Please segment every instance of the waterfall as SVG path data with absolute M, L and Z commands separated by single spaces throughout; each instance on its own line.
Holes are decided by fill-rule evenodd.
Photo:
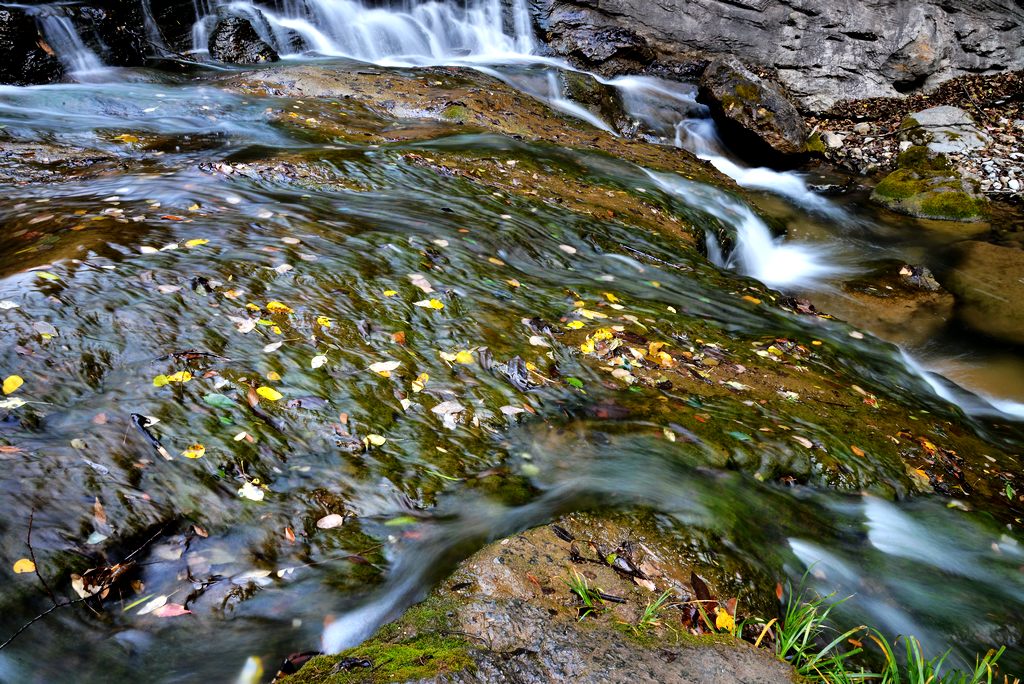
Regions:
M 256 30 L 285 56 L 298 52 L 293 46 L 300 45 L 323 55 L 345 57 L 387 65 L 413 66 L 446 63 L 459 60 L 487 62 L 528 55 L 535 51 L 527 0 L 467 0 L 463 3 L 431 1 L 401 0 L 372 6 L 359 0 L 279 0 L 272 8 L 246 2 L 219 2 L 216 7 L 201 7 L 193 34 L 193 45 L 196 52 L 205 52 L 218 7 L 249 19 Z M 266 20 L 261 22 L 255 10 Z
M 68 72 L 77 77 L 103 71 L 104 66 L 99 57 L 85 45 L 70 18 L 63 14 L 59 6 L 44 6 L 34 13 L 44 38 L 64 64 Z

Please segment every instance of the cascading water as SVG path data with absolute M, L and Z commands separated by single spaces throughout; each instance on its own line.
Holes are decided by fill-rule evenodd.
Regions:
M 97 55 L 85 45 L 71 19 L 64 14 L 60 6 L 42 6 L 34 13 L 45 40 L 62 61 L 69 73 L 80 79 L 102 72 L 105 67 Z

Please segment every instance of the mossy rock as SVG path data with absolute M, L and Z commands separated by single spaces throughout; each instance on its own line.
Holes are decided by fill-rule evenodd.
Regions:
M 909 148 L 900 154 L 897 163 L 899 168 L 911 169 L 919 171 L 948 171 L 952 168 L 947 157 L 943 154 L 931 152 L 926 146 L 916 145 Z
M 467 642 L 460 638 L 435 634 L 426 634 L 402 641 L 394 642 L 375 640 L 333 656 L 318 656 L 310 660 L 294 675 L 284 680 L 290 684 L 333 684 L 401 682 L 417 681 L 463 671 L 474 667 L 474 661 L 469 652 Z M 367 663 L 367 667 L 362 666 L 360 662 Z
M 894 211 L 919 218 L 938 220 L 969 222 L 981 221 L 985 219 L 987 203 L 983 197 L 976 195 L 968 184 L 952 172 L 948 171 L 907 168 L 899 168 L 880 182 L 871 195 L 873 201 Z M 915 154 L 910 161 L 920 161 L 921 157 Z M 929 165 L 940 162 L 928 161 Z
M 806 145 L 807 151 L 813 153 L 819 153 L 823 154 L 826 150 L 826 146 L 819 133 L 815 132 L 808 139 Z

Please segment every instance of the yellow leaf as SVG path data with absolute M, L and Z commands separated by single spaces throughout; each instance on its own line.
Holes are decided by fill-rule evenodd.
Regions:
M 36 567 L 34 563 L 29 559 L 25 558 L 21 558 L 14 563 L 13 569 L 16 574 L 31 573 L 35 571 Z
M 577 312 L 585 318 L 590 319 L 604 319 L 608 316 L 602 313 L 582 308 Z
M 381 446 L 387 441 L 385 437 L 377 434 L 368 434 L 364 441 L 369 444 L 376 446 Z
M 267 302 L 266 309 L 273 313 L 284 313 L 289 314 L 294 313 L 294 310 L 286 304 L 276 301 Z
M 605 328 L 600 328 L 593 333 L 591 337 L 596 341 L 604 341 L 613 339 L 614 336 L 612 330 Z
M 196 459 L 201 458 L 205 453 L 205 446 L 197 443 L 192 445 L 183 451 L 182 454 L 185 458 Z
M 521 283 L 516 279 L 509 279 L 505 281 L 508 282 L 506 283 L 512 287 L 517 288 L 521 287 Z
M 281 375 L 275 371 L 271 371 L 266 374 L 267 379 L 271 381 L 278 381 L 281 379 Z
M 576 320 L 571 321 L 566 325 L 570 329 L 575 330 L 583 328 L 585 324 L 582 321 Z
M 154 377 L 153 382 L 154 387 L 161 387 L 167 385 L 169 381 L 166 375 L 161 374 Z
M 202 238 L 198 238 L 196 239 L 192 239 L 185 242 L 186 247 L 190 248 L 207 244 L 210 240 Z
M 47 271 L 42 271 L 37 273 L 38 277 L 48 280 L 55 281 L 61 279 L 57 275 Z
M 422 391 L 425 387 L 429 379 L 429 375 L 426 373 L 421 373 L 412 383 L 412 389 L 414 393 L 418 393 Z
M 457 363 L 464 364 L 468 365 L 474 363 L 474 359 L 472 353 L 465 350 L 463 350 L 456 353 L 455 360 Z
M 191 373 L 187 371 L 179 371 L 166 377 L 167 382 L 171 382 L 184 383 L 189 381 L 192 377 Z
M 258 395 L 270 401 L 276 401 L 282 398 L 284 396 L 275 389 L 267 386 L 260 386 L 256 391 Z
M 735 625 L 734 618 L 725 610 L 721 608 L 717 608 L 716 625 L 716 629 L 724 631 L 732 631 Z
M 748 295 L 743 295 L 742 299 L 753 304 L 761 304 L 761 300 L 752 296 Z
M 436 310 L 440 310 L 444 308 L 444 304 L 438 299 L 433 298 L 428 300 L 423 300 L 415 302 L 414 305 L 423 308 L 428 308 Z
M 621 300 L 617 296 L 612 293 L 608 292 L 604 292 L 603 294 L 609 302 L 613 303 L 617 303 Z
M 11 375 L 3 381 L 2 389 L 4 394 L 8 395 L 14 392 L 24 384 L 24 380 L 18 375 Z
M 595 344 L 593 340 L 588 338 L 585 342 L 580 345 L 581 352 L 585 354 L 589 354 L 595 352 Z
M 388 289 L 383 291 L 383 295 L 386 297 L 392 297 L 397 295 L 398 293 L 397 291 L 392 289 Z
M 316 319 L 316 323 L 321 326 L 325 328 L 331 328 L 332 324 L 331 320 L 325 316 L 318 316 Z
M 131 134 L 126 133 L 114 137 L 113 139 L 121 142 L 128 143 L 138 143 L 140 139 L 136 136 Z
M 507 265 L 503 261 L 497 258 L 493 257 L 489 257 L 488 260 L 491 263 L 498 266 L 502 266 Z
M 223 292 L 224 296 L 230 299 L 236 299 L 243 294 L 243 291 L 239 289 L 232 289 Z

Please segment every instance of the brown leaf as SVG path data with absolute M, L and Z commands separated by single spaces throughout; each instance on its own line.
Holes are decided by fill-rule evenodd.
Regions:
M 402 345 L 406 345 L 406 335 L 405 331 L 397 331 L 391 335 L 393 342 Z
M 698 600 L 703 602 L 708 601 L 714 601 L 713 597 L 707 584 L 698 576 L 695 573 L 691 572 L 690 583 Z

